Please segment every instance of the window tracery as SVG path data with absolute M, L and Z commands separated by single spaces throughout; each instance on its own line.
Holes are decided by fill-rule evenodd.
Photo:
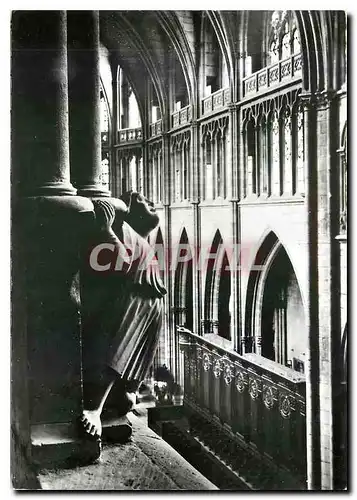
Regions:
M 150 188 L 149 193 L 152 200 L 155 204 L 162 203 L 162 198 L 163 194 L 162 187 L 162 142 L 158 141 L 151 144 L 149 148 L 149 157 L 150 173 L 149 171 Z
M 284 180 L 283 178 L 284 186 L 284 193 L 290 195 L 292 194 L 293 186 L 292 157 L 292 127 L 290 107 L 286 107 L 283 113 L 284 127 Z
M 173 202 L 181 202 L 189 198 L 189 193 L 190 159 L 190 131 L 185 131 L 171 137 L 171 153 L 173 173 Z
M 218 119 L 208 122 L 202 126 L 202 144 L 204 163 L 203 161 L 202 180 L 202 189 L 203 199 L 209 200 L 219 198 L 217 197 L 226 198 L 226 134 L 228 122 L 228 117 L 222 117 Z
M 277 112 L 278 111 L 274 111 L 271 118 L 271 140 L 272 150 L 271 173 L 271 194 L 276 195 L 280 195 L 280 129 L 279 118 Z
M 259 197 L 263 195 L 268 196 L 304 196 L 305 188 L 304 145 L 304 112 L 299 97 L 300 90 L 296 90 L 259 103 L 253 104 L 243 110 L 243 126 L 242 135 L 243 141 L 244 169 L 243 176 L 244 182 L 242 196 L 248 196 L 253 194 Z
M 268 50 L 267 65 L 274 64 L 280 60 L 288 58 L 294 54 L 298 53 L 301 51 L 299 34 L 296 25 L 294 15 L 292 11 L 274 11 L 268 18 L 268 40 L 267 44 Z

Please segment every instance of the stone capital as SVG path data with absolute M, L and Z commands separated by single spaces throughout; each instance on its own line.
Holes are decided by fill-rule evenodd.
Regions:
M 336 97 L 336 91 L 332 90 L 325 90 L 327 91 L 316 92 L 314 97 L 315 99 L 315 107 L 318 109 L 324 109 L 328 108 Z
M 332 90 L 327 90 L 323 91 L 319 91 L 314 93 L 305 93 L 300 95 L 301 102 L 305 109 L 325 109 L 329 107 L 336 96 L 336 91 Z

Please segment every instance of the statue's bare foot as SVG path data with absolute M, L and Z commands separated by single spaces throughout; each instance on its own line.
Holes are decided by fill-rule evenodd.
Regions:
M 128 406 L 128 412 L 133 410 L 135 408 L 136 402 L 136 393 L 132 392 L 133 393 L 127 392 L 126 391 L 125 397 L 126 395 L 126 399 Z
M 98 410 L 84 410 L 79 420 L 79 424 L 84 436 L 96 440 L 100 440 L 102 432 L 102 426 L 100 416 L 102 411 Z

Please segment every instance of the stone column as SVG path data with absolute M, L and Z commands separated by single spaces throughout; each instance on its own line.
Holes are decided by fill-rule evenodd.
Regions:
M 68 131 L 68 96 L 66 42 L 66 13 L 62 11 L 15 11 L 12 18 L 12 182 L 14 196 L 12 210 L 13 236 L 13 281 L 14 311 L 21 311 L 21 320 L 17 319 L 13 327 L 13 351 L 17 371 L 21 370 L 24 386 L 13 385 L 14 402 L 20 415 L 24 415 L 32 424 L 41 423 L 68 422 L 81 407 L 79 298 L 76 277 L 79 267 L 79 253 L 81 230 L 92 216 L 93 206 L 89 199 L 78 197 L 70 182 Z M 27 409 L 23 406 L 28 398 L 29 404 Z
M 77 194 L 70 182 L 68 132 L 68 100 L 66 38 L 66 13 L 62 11 L 16 11 L 12 19 L 12 105 L 11 114 L 12 136 L 12 179 L 14 194 L 29 196 Z
M 232 283 L 231 287 L 233 312 L 231 319 L 231 336 L 233 343 L 233 347 L 237 352 L 241 352 L 242 324 L 242 317 L 240 299 L 240 277 L 241 273 L 240 266 L 240 231 L 239 190 L 239 183 L 240 177 L 238 173 L 239 171 L 238 143 L 240 135 L 238 130 L 237 109 L 235 105 L 230 105 L 229 108 L 230 113 L 229 120 L 228 136 L 230 143 L 229 155 L 228 196 L 231 202 L 232 212 L 232 260 L 231 271 Z
M 335 406 L 335 397 L 339 390 L 338 363 L 338 358 L 340 350 L 340 253 L 339 244 L 335 237 L 339 232 L 339 187 L 337 150 L 339 142 L 336 126 L 338 119 L 336 100 L 333 92 L 324 92 L 316 95 L 317 145 L 317 228 L 318 242 L 317 246 L 318 268 L 319 326 L 319 372 L 321 456 L 321 489 L 329 490 L 334 488 L 335 456 L 336 441 L 334 435 L 336 414 L 341 410 Z
M 318 316 L 318 285 L 317 262 L 317 204 L 316 141 L 316 114 L 311 97 L 307 94 L 304 98 L 304 133 L 305 139 L 304 162 L 306 166 L 306 189 L 307 211 L 306 217 L 307 223 L 309 256 L 308 257 L 308 285 L 307 304 L 308 356 L 306 360 L 306 428 L 307 470 L 307 486 L 309 490 L 319 490 L 321 485 L 320 440 L 319 413 L 319 365 Z
M 111 187 L 111 191 L 113 196 L 118 196 L 117 181 L 118 170 L 117 159 L 117 150 L 115 147 L 118 143 L 118 78 L 117 63 L 115 59 L 111 64 L 112 82 L 112 119 L 110 128 L 111 138 L 110 145 L 111 143 L 110 156 L 110 169 Z
M 200 222 L 199 203 L 200 199 L 199 176 L 199 152 L 200 144 L 199 135 L 200 131 L 197 122 L 193 120 L 191 127 L 190 168 L 190 197 L 193 213 L 194 232 L 192 272 L 193 294 L 193 332 L 200 335 L 201 329 L 200 325 L 201 311 L 201 292 L 199 263 L 198 259 L 200 250 Z
M 163 166 L 164 176 L 163 180 L 164 190 L 162 199 L 162 203 L 164 207 L 164 239 L 165 259 L 166 281 L 165 285 L 167 289 L 168 293 L 165 297 L 165 361 L 168 367 L 169 360 L 172 359 L 171 354 L 171 347 L 176 334 L 174 329 L 172 309 L 173 304 L 172 299 L 172 285 L 173 281 L 172 278 L 171 261 L 172 257 L 171 252 L 171 225 L 170 202 L 170 138 L 167 133 L 163 133 L 162 138 L 162 144 Z
M 100 178 L 101 170 L 101 145 L 100 122 L 100 81 L 99 58 L 99 11 L 68 11 L 68 57 L 69 79 L 69 108 L 71 171 L 72 179 L 80 195 L 91 197 L 111 196 L 109 192 L 101 186 Z

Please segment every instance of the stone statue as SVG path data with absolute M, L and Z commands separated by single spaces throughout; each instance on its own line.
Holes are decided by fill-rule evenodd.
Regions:
M 126 414 L 135 400 L 135 393 L 151 366 L 157 347 L 162 321 L 162 298 L 166 291 L 160 278 L 158 262 L 147 240 L 148 234 L 159 224 L 159 218 L 152 203 L 139 193 L 129 191 L 121 197 L 123 209 L 114 208 L 110 200 L 98 199 L 93 201 L 95 208 L 95 230 L 90 233 L 90 247 L 86 254 L 82 277 L 82 333 L 83 387 L 84 410 L 79 420 L 81 432 L 87 438 L 100 441 L 102 431 L 101 416 L 104 404 L 114 384 L 120 386 L 120 396 L 118 402 L 118 408 L 122 415 Z

